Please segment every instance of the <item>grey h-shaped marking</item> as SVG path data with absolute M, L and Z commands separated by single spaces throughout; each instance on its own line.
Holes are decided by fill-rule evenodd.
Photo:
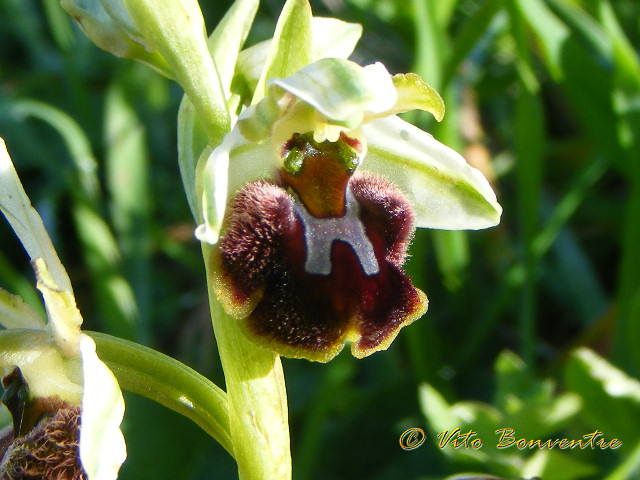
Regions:
M 366 235 L 364 227 L 358 216 L 358 204 L 347 186 L 346 195 L 346 204 L 344 216 L 336 218 L 318 218 L 311 215 L 307 210 L 297 199 L 294 203 L 294 209 L 300 217 L 305 228 L 304 232 L 307 252 L 304 270 L 311 274 L 329 275 L 332 269 L 331 256 L 332 243 L 337 240 L 347 243 L 352 247 L 366 275 L 370 276 L 379 273 L 379 267 L 372 244 Z

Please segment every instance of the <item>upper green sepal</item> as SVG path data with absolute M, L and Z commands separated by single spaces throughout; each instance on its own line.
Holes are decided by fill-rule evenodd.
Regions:
M 121 2 L 113 1 L 87 0 L 61 0 L 61 5 L 76 21 L 87 37 L 102 49 L 116 56 L 134 59 L 149 65 L 168 77 L 172 77 L 171 70 L 164 58 L 147 44 L 142 36 L 133 23 L 124 6 Z

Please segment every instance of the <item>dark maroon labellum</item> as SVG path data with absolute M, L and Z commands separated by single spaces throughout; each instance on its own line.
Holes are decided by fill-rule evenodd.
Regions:
M 343 227 L 336 216 L 317 215 L 302 202 L 278 185 L 262 181 L 246 185 L 235 197 L 229 207 L 225 231 L 213 260 L 214 286 L 227 312 L 240 319 L 247 334 L 258 343 L 283 355 L 327 362 L 342 349 L 345 341 L 352 341 L 352 354 L 360 358 L 388 347 L 401 328 L 419 318 L 427 309 L 426 295 L 414 287 L 402 269 L 415 228 L 410 204 L 397 188 L 382 177 L 349 173 L 345 177 L 347 186 L 342 195 L 342 216 L 354 215 L 349 227 Z M 330 229 L 310 227 L 314 220 L 321 221 L 325 216 Z M 302 192 L 301 198 L 310 198 Z M 294 193 L 300 194 L 294 185 Z

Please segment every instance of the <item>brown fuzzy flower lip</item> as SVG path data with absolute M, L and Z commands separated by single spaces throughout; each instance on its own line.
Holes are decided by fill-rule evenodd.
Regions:
M 88 478 L 81 465 L 79 453 L 80 406 L 66 406 L 56 411 L 52 416 L 42 421 L 26 435 L 16 438 L 4 453 L 0 467 L 0 479 L 5 480 L 31 479 L 54 480 L 84 480 Z
M 352 341 L 352 355 L 361 358 L 388 347 L 401 328 L 416 320 L 427 310 L 427 300 L 425 294 L 414 287 L 402 269 L 414 230 L 411 206 L 401 192 L 385 179 L 373 175 L 355 174 L 348 181 L 344 198 L 345 209 L 349 195 L 354 200 L 355 210 L 354 218 L 360 226 L 360 232 L 345 233 L 345 239 L 335 232 L 310 231 L 300 211 L 314 217 L 304 204 L 278 185 L 263 181 L 247 184 L 235 197 L 229 206 L 224 234 L 213 257 L 214 287 L 226 311 L 240 320 L 243 330 L 257 343 L 282 355 L 326 362 L 342 350 L 345 341 Z M 313 260 L 314 252 L 308 252 L 316 246 L 306 238 L 310 235 L 332 235 L 326 242 L 321 237 L 317 243 L 327 248 L 317 257 L 329 261 L 329 269 Z
M 19 366 L 1 380 L 5 391 L 1 400 L 11 413 L 13 420 L 13 428 L 4 433 L 0 449 L 0 480 L 24 479 L 67 480 L 83 480 L 87 477 L 80 463 L 79 452 L 80 406 L 72 405 L 56 396 L 44 398 L 33 398 Z

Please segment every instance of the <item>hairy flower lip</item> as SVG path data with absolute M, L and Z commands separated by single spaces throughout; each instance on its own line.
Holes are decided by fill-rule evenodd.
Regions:
M 310 233 L 321 236 L 320 257 L 330 255 L 329 263 L 312 257 L 309 267 L 309 245 L 305 221 L 300 214 L 304 207 L 282 188 L 274 184 L 260 181 L 246 185 L 231 203 L 225 232 L 212 258 L 213 286 L 226 311 L 240 320 L 241 327 L 253 341 L 282 355 L 323 362 L 328 361 L 341 351 L 346 341 L 350 341 L 352 354 L 359 358 L 387 348 L 402 327 L 412 323 L 426 311 L 427 302 L 425 294 L 414 287 L 402 270 L 408 244 L 413 232 L 413 222 L 408 201 L 389 182 L 376 176 L 358 174 L 350 183 L 350 195 L 357 199 L 358 213 L 357 222 L 364 230 L 346 242 L 335 238 L 336 232 L 331 230 Z M 321 222 L 332 223 L 333 219 L 317 219 Z M 329 244 L 330 251 L 322 250 Z

